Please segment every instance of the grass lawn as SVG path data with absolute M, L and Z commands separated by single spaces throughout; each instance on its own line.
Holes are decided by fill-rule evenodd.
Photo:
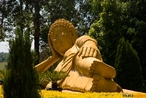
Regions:
M 1 70 L 5 69 L 5 65 L 7 65 L 7 62 L 0 62 L 0 70 Z

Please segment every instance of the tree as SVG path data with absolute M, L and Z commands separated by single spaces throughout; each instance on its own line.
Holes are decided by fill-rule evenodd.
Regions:
M 42 6 L 41 15 L 43 16 L 41 20 L 41 22 L 44 24 L 40 25 L 41 29 L 41 33 L 42 32 L 40 35 L 41 39 L 42 40 L 46 43 L 43 44 L 48 43 L 48 35 L 47 37 L 49 29 L 49 28 L 54 21 L 60 18 L 62 18 L 66 19 L 70 21 L 76 26 L 79 21 L 79 17 L 78 13 L 79 14 L 77 10 L 75 8 L 75 0 L 49 0 L 49 2 L 45 0 L 40 3 L 44 6 Z M 45 44 L 44 46 L 46 46 Z
M 137 2 L 135 2 L 134 8 L 136 9 L 132 12 L 131 13 L 135 14 L 133 15 L 133 19 L 135 19 L 136 16 L 136 20 L 134 24 L 136 26 L 133 28 L 135 32 L 135 37 L 133 38 L 132 36 L 133 41 L 132 39 L 133 43 L 132 43 L 134 48 L 135 48 L 138 53 L 139 59 L 140 57 L 140 62 L 142 69 L 143 76 L 145 84 L 145 92 L 146 90 L 146 73 L 145 75 L 146 69 L 146 65 L 145 67 L 146 63 L 146 58 L 145 60 L 146 56 L 146 52 L 144 52 L 146 49 L 146 32 L 145 34 L 146 28 L 146 19 L 143 17 L 146 17 L 146 10 L 143 9 L 146 9 L 146 1 L 144 0 L 137 0 Z
M 48 54 L 45 54 L 42 51 L 46 50 L 42 48 L 45 48 L 50 49 L 48 45 L 48 34 L 49 28 L 54 21 L 60 18 L 62 18 L 66 19 L 70 21 L 76 26 L 77 26 L 77 23 L 78 25 L 80 19 L 79 17 L 79 13 L 75 8 L 76 3 L 75 0 L 59 0 L 61 1 L 55 0 L 49 0 L 49 2 L 45 0 L 40 2 L 42 6 L 41 15 L 42 16 L 44 17 L 41 17 L 41 26 L 40 24 L 41 31 L 40 36 L 41 42 L 40 40 L 41 53 L 42 53 L 45 55 L 49 55 L 47 56 L 51 55 L 51 51 L 48 52 L 50 53 L 45 52 Z M 39 55 L 41 56 L 43 55 Z M 43 57 L 39 57 L 41 58 Z
M 35 69 L 33 68 L 34 64 L 34 56 L 32 52 L 30 51 L 31 45 L 31 41 L 29 35 L 30 34 L 26 31 L 27 32 L 21 32 L 21 29 L 17 28 L 15 32 L 16 34 L 16 36 L 14 40 L 10 40 L 9 44 L 10 46 L 10 52 L 9 50 L 10 55 L 9 56 L 8 63 L 7 67 L 6 74 L 4 77 L 4 85 L 3 83 L 4 97 L 7 98 L 40 98 L 38 86 L 39 84 L 39 80 L 38 75 Z
M 35 42 L 34 43 L 35 49 L 36 55 L 37 53 L 38 58 L 35 63 L 36 64 L 40 63 L 39 62 L 39 55 L 40 57 L 39 52 L 39 45 L 40 31 L 40 0 L 34 0 L 34 3 L 33 1 L 35 11 L 34 14 L 34 30 L 35 30 L 34 34 L 34 38 Z
M 7 14 L 6 11 L 6 0 L 1 0 L 0 3 L 0 41 L 3 41 L 5 39 L 6 35 L 4 32 L 6 27 L 5 26 L 5 21 L 4 21 Z
M 92 24 L 88 34 L 92 37 L 96 39 L 97 39 L 97 40 L 99 44 L 99 48 L 103 57 L 103 60 L 109 64 L 112 65 L 114 65 L 114 63 L 116 52 L 116 48 L 118 43 L 117 40 L 119 40 L 120 36 L 122 35 L 121 32 L 121 20 L 119 15 L 121 15 L 121 7 L 118 1 L 119 0 L 106 0 L 102 1 L 98 0 L 101 2 L 94 2 L 97 3 L 96 5 L 98 5 L 97 7 L 101 9 L 98 11 L 102 11 L 99 14 L 99 20 L 94 20 L 96 21 Z M 93 6 L 96 8 L 92 11 L 97 13 L 95 9 L 97 9 L 95 5 L 95 4 Z M 94 1 L 96 0 L 92 0 Z
M 7 62 L 8 57 L 9 53 L 0 52 L 0 62 Z
M 142 90 L 143 84 L 144 84 L 142 76 L 140 63 L 139 60 L 137 53 L 133 48 L 131 44 L 130 45 L 129 41 L 124 41 L 126 40 L 122 37 L 119 42 L 119 44 L 117 48 L 117 53 L 115 63 L 115 67 L 117 71 L 116 82 L 122 87 L 126 89 L 136 90 L 138 91 Z
M 5 7 L 2 7 L 6 9 L 4 10 L 0 10 L 1 11 L 3 16 L 6 23 L 2 25 L 2 29 L 4 29 L 5 26 L 5 29 L 4 34 L 7 34 L 9 38 L 10 37 L 14 35 L 13 29 L 20 25 L 22 32 L 28 29 L 34 37 L 35 43 L 35 49 L 39 59 L 39 53 L 40 49 L 42 46 L 46 46 L 46 43 L 48 43 L 47 39 L 47 35 L 49 30 L 50 25 L 57 19 L 62 18 L 64 18 L 72 22 L 78 30 L 80 35 L 87 33 L 90 25 L 92 22 L 93 18 L 90 12 L 91 12 L 91 0 L 84 0 L 86 1 L 78 0 L 59 0 L 61 1 L 55 0 L 50 0 L 48 1 L 44 0 L 38 1 L 40 0 L 2 0 L 5 1 L 5 4 L 2 1 L 2 5 L 5 5 Z
M 21 31 L 22 32 L 26 30 L 27 28 L 31 34 L 34 34 L 35 45 L 33 46 L 35 46 L 35 50 L 38 56 L 39 59 L 39 42 L 40 26 L 40 16 L 39 11 L 40 13 L 40 8 L 39 4 L 40 4 L 39 0 L 35 1 L 37 0 L 2 0 L 6 2 L 3 2 L 4 6 L 2 10 L 0 10 L 2 14 L 3 18 L 2 16 L 1 24 L 2 22 L 2 25 L 0 29 L 3 30 L 4 28 L 4 34 L 8 33 L 8 37 L 10 37 L 14 36 L 14 34 L 13 29 L 17 27 L 18 26 L 20 27 Z M 36 60 L 37 62 L 35 63 L 38 63 L 38 60 Z M 2 21 L 2 20 L 4 20 L 6 21 Z M 3 22 L 4 22 L 6 23 L 4 24 Z
M 96 0 L 93 0 L 95 3 L 91 5 L 94 6 L 93 12 L 96 12 L 96 10 L 94 9 L 101 8 L 100 17 L 99 19 L 94 21 L 94 22 L 91 26 L 88 34 L 98 40 L 100 50 L 104 61 L 113 66 L 116 58 L 116 48 L 121 37 L 123 37 L 131 43 L 134 49 L 138 52 L 138 56 L 140 60 L 140 64 L 142 68 L 142 72 L 145 84 L 146 84 L 146 75 L 145 73 L 146 69 L 145 64 L 146 66 L 146 59 L 145 61 L 146 56 L 146 52 L 144 52 L 146 49 L 146 32 L 145 34 L 146 28 L 146 20 L 144 17 L 146 16 L 145 7 L 146 1 L 144 0 L 106 0 L 102 1 L 98 0 L 100 2 L 96 2 Z
M 90 26 L 94 20 L 98 19 L 98 15 L 96 13 L 92 13 L 92 8 L 93 10 L 92 3 L 94 3 L 93 0 L 75 0 L 76 2 L 75 9 L 77 10 L 77 14 L 79 18 L 79 20 L 77 17 L 77 21 L 75 22 L 77 22 L 77 26 L 76 26 L 78 33 L 79 31 L 79 36 L 83 35 L 88 33 Z

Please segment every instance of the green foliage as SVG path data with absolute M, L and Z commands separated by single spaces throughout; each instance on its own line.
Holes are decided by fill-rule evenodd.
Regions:
M 34 64 L 34 58 L 32 52 L 30 51 L 31 45 L 31 41 L 29 37 L 29 35 L 27 31 L 23 34 L 19 28 L 17 28 L 15 32 L 16 34 L 16 35 L 15 39 L 11 40 L 10 41 L 9 43 L 10 47 L 8 63 L 6 73 L 3 80 L 4 80 L 3 88 L 4 92 L 4 97 L 7 98 L 40 98 L 38 86 L 39 83 L 37 71 L 33 68 Z
M 142 67 L 142 74 L 144 79 L 145 85 L 146 83 L 146 76 L 145 71 L 146 73 L 146 66 L 145 68 L 146 62 L 146 52 L 144 52 L 146 49 L 146 32 L 145 34 L 146 28 L 146 18 L 144 18 L 146 15 L 146 10 L 144 10 L 146 7 L 146 1 L 144 0 L 101 0 L 91 0 L 94 1 L 93 8 L 94 6 L 93 12 L 96 12 L 96 9 L 99 8 L 101 9 L 100 16 L 100 18 L 99 19 L 94 21 L 94 22 L 91 26 L 88 34 L 94 38 L 98 40 L 99 45 L 98 45 L 102 55 L 104 61 L 109 64 L 113 66 L 116 58 L 116 50 L 118 45 L 118 41 L 119 41 L 121 37 L 123 37 L 131 43 L 133 47 L 138 53 L 138 55 L 141 67 Z
M 92 11 L 94 10 L 91 10 L 95 8 L 92 7 L 93 2 L 94 4 L 93 0 L 75 0 L 76 2 L 75 9 L 76 7 L 77 12 L 75 13 L 77 13 L 75 19 L 74 19 L 77 24 L 78 25 L 75 25 L 79 34 L 79 36 L 87 34 L 89 30 L 90 26 L 94 20 L 98 19 L 99 17 L 99 15 L 97 15 L 98 11 L 98 9 L 96 9 L 97 13 L 93 13 Z M 76 18 L 77 16 L 80 18 Z
M 0 70 L 0 80 L 3 80 L 6 74 L 6 70 Z
M 39 48 L 41 48 L 48 43 L 47 38 L 48 33 L 50 25 L 57 19 L 62 18 L 64 18 L 72 22 L 75 26 L 79 32 L 79 35 L 87 34 L 90 25 L 93 21 L 97 15 L 91 15 L 91 2 L 92 0 L 51 0 L 27 0 L 2 0 L 0 3 L 3 6 L 0 8 L 5 8 L 5 10 L 0 9 L 0 14 L 4 15 L 3 19 L 5 23 L 2 24 L 2 29 L 6 29 L 3 31 L 7 31 L 10 33 L 6 34 L 10 37 L 13 37 L 14 31 L 13 33 L 13 28 L 20 26 L 21 31 L 29 30 L 34 37 L 35 43 L 35 49 L 39 60 Z M 2 2 L 5 1 L 5 3 Z M 40 41 L 41 39 L 41 43 Z
M 39 35 L 41 35 L 41 40 L 44 40 L 39 44 L 42 46 L 47 43 L 47 36 L 50 25 L 57 19 L 60 18 L 64 18 L 72 22 L 76 27 L 80 35 L 86 34 L 89 30 L 89 26 L 93 23 L 88 34 L 97 40 L 99 44 L 100 45 L 98 45 L 102 55 L 104 61 L 110 65 L 114 65 L 115 60 L 116 56 L 116 51 L 119 39 L 123 36 L 126 40 L 129 40 L 134 48 L 138 52 L 138 56 L 140 60 L 140 64 L 142 68 L 142 72 L 144 79 L 146 85 L 146 66 L 145 68 L 146 62 L 146 52 L 144 52 L 146 49 L 146 32 L 145 34 L 146 28 L 146 5 L 146 0 L 48 0 L 38 0 L 35 2 L 32 0 L 1 0 L 0 3 L 0 15 L 1 13 L 0 20 L 1 20 L 0 25 L 0 42 L 3 38 L 1 40 L 1 35 L 6 35 L 5 31 L 8 31 L 8 37 L 12 37 L 13 35 L 13 28 L 18 26 L 18 24 L 21 28 L 21 31 L 28 30 L 33 34 L 35 29 L 40 27 L 40 33 L 38 29 L 37 32 L 38 30 L 37 37 L 38 41 L 35 41 L 38 46 Z M 38 23 L 40 23 L 39 27 L 34 26 L 34 20 Z M 39 14 L 37 11 L 37 18 L 35 12 L 35 8 L 40 10 Z M 37 2 L 40 6 L 35 6 Z
M 116 48 L 118 43 L 117 40 L 119 40 L 120 34 L 120 24 L 117 25 L 117 23 L 120 23 L 120 19 L 119 15 L 121 14 L 120 12 L 121 6 L 120 6 L 118 1 L 116 0 L 106 0 L 102 1 L 98 0 L 101 2 L 96 2 L 98 6 L 97 7 L 100 7 L 101 11 L 99 14 L 100 16 L 99 20 L 97 20 L 92 24 L 88 33 L 91 37 L 96 38 L 99 44 L 100 45 L 98 45 L 102 55 L 104 61 L 111 65 L 115 64 L 114 63 L 116 52 Z M 94 6 L 95 4 L 93 6 L 95 7 L 97 6 Z
M 6 68 L 7 64 L 7 62 L 0 62 L 0 70 L 4 70 Z
M 6 8 L 5 9 L 6 5 L 6 1 L 5 0 L 1 0 L 0 3 L 0 43 L 2 40 L 3 42 L 6 37 L 6 35 L 4 31 L 5 31 L 6 26 L 4 25 L 5 23 L 5 18 L 3 17 L 5 17 L 7 13 L 5 12 Z
M 42 11 L 42 14 L 41 14 L 43 18 L 43 20 L 41 21 L 43 25 L 41 28 L 41 32 L 42 32 L 40 35 L 40 36 L 45 43 L 48 43 L 48 35 L 47 37 L 49 29 L 49 28 L 54 21 L 58 19 L 62 18 L 66 19 L 70 21 L 71 21 L 76 27 L 81 20 L 80 15 L 81 14 L 77 11 L 80 9 L 75 9 L 76 2 L 75 1 L 77 0 L 59 0 L 61 1 L 57 0 L 49 0 L 49 2 L 45 0 L 41 2 L 42 4 L 42 8 L 44 8 L 40 11 Z
M 8 58 L 9 53 L 5 53 L 1 52 L 0 55 L 0 62 L 6 62 Z
M 138 90 L 138 91 L 142 90 L 143 84 L 144 84 L 143 81 L 141 70 L 141 68 L 138 56 L 137 57 L 137 52 L 134 50 L 132 46 L 129 42 L 130 41 L 124 41 L 126 40 L 122 37 L 119 42 L 118 48 L 117 49 L 117 53 L 115 63 L 115 67 L 117 71 L 116 82 L 122 87 L 127 89 Z
M 42 51 L 40 53 L 40 60 L 39 58 L 40 62 L 41 62 L 48 58 L 51 54 L 50 55 L 51 52 L 48 46 L 44 46 L 42 49 Z

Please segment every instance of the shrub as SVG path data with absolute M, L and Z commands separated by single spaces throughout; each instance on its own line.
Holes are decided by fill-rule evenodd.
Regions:
M 40 74 L 40 84 L 42 87 L 43 89 L 44 87 L 44 86 L 48 85 L 44 83 L 47 83 L 52 82 L 52 88 L 50 89 L 56 90 L 60 90 L 60 89 L 57 84 L 57 81 L 65 78 L 69 75 L 68 74 L 62 71 L 59 72 L 55 71 L 48 71 L 50 70 L 45 71 L 45 72 Z
M 130 45 L 129 41 L 125 41 L 124 37 L 123 39 L 122 37 L 119 42 L 118 48 L 117 49 L 117 53 L 115 63 L 115 67 L 117 71 L 117 73 L 116 80 L 118 84 L 122 87 L 126 89 L 139 90 L 141 90 L 143 85 L 143 80 L 142 76 L 141 69 L 139 61 L 139 59 L 136 52 L 133 48 L 131 44 Z
M 24 32 L 24 34 L 22 33 L 20 29 L 17 28 L 15 32 L 16 34 L 15 39 L 11 40 L 10 40 L 9 44 L 10 48 L 8 62 L 8 64 L 6 68 L 6 72 L 3 80 L 4 80 L 3 86 L 4 94 L 4 98 L 40 98 L 40 96 L 38 90 L 38 84 L 39 84 L 37 71 L 33 68 L 34 64 L 34 61 L 33 52 L 30 51 L 31 47 L 31 41 L 28 32 Z

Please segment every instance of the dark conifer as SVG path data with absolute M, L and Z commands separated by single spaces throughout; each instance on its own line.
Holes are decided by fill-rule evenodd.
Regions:
M 23 33 L 20 29 L 17 28 L 15 32 L 16 34 L 15 39 L 11 40 L 10 40 L 9 44 L 10 48 L 9 53 L 10 53 L 8 61 L 7 70 L 4 79 L 3 89 L 4 91 L 4 97 L 7 98 L 40 98 L 39 89 L 38 83 L 39 85 L 39 83 L 37 71 L 33 68 L 34 64 L 34 56 L 32 51 L 31 53 L 31 41 L 29 35 L 27 31 Z
M 134 50 L 132 46 L 129 42 L 130 41 L 125 41 L 124 37 L 123 39 L 122 37 L 119 42 L 118 48 L 117 49 L 117 53 L 115 63 L 115 67 L 117 71 L 116 82 L 117 80 L 117 82 L 122 88 L 134 90 L 142 90 L 143 82 L 142 73 L 140 65 L 138 55 L 137 57 L 137 52 Z

